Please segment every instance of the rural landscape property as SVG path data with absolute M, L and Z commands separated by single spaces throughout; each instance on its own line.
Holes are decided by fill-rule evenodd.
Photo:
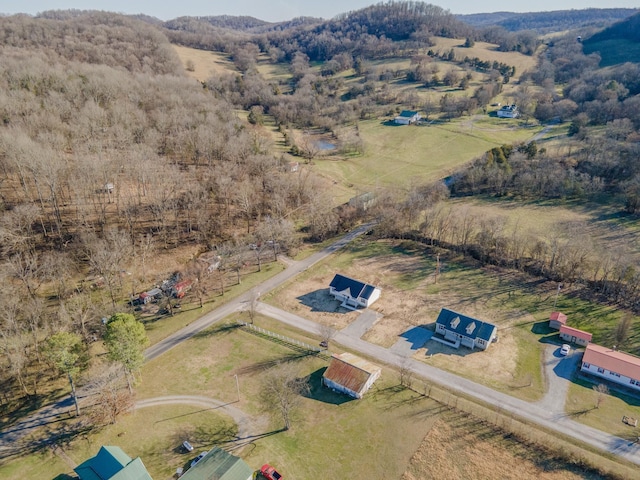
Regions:
M 544 12 L 455 15 L 438 5 L 405 0 L 381 2 L 328 19 L 302 17 L 273 23 L 249 16 L 180 17 L 166 21 L 150 16 L 90 10 L 60 10 L 0 16 L 0 380 L 0 478 L 60 480 L 153 479 L 217 480 L 344 479 L 640 479 L 640 9 L 608 8 Z

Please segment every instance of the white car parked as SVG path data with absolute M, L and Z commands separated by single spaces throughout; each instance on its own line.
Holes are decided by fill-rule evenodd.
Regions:
M 570 353 L 571 349 L 570 345 L 566 344 L 563 344 L 560 350 L 560 355 L 565 356 L 566 356 Z

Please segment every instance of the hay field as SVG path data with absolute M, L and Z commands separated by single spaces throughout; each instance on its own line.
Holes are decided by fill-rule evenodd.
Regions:
M 463 48 L 465 40 L 440 37 L 432 37 L 436 45 L 430 48 L 437 53 L 442 53 L 447 52 L 453 49 L 455 53 L 456 59 L 461 60 L 465 57 L 474 58 L 476 57 L 484 61 L 495 61 L 516 67 L 516 74 L 514 78 L 517 81 L 523 72 L 536 66 L 537 61 L 535 56 L 527 56 L 517 52 L 501 52 L 497 50 L 497 45 L 484 42 L 475 42 L 474 46 L 470 48 Z
M 205 81 L 213 75 L 217 75 L 225 73 L 237 73 L 235 66 L 226 55 L 220 52 L 214 52 L 203 50 L 172 44 L 172 46 L 177 53 L 185 68 L 187 75 L 201 82 Z M 187 61 L 193 62 L 194 70 L 192 71 L 187 70 Z

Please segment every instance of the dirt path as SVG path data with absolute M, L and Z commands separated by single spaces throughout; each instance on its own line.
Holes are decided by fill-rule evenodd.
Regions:
M 144 352 L 147 361 L 159 356 L 234 312 L 240 310 L 246 309 L 250 301 L 257 292 L 266 293 L 292 278 L 340 249 L 359 236 L 370 230 L 374 224 L 370 223 L 361 226 L 351 231 L 329 246 L 303 260 L 294 262 L 285 270 L 265 281 L 251 290 L 229 301 L 220 307 L 207 314 L 149 348 Z M 59 422 L 73 418 L 73 403 L 70 397 L 66 396 L 58 401 L 44 407 L 10 426 L 0 430 L 0 459 L 25 452 L 29 448 L 33 449 L 33 445 L 29 445 L 28 438 L 37 429 L 44 427 L 50 427 Z M 77 390 L 81 405 L 83 401 L 91 396 L 91 392 L 82 387 Z M 199 397 L 202 402 L 210 402 L 215 400 L 204 397 Z M 197 402 L 196 397 L 192 397 L 191 402 Z M 210 408 L 214 408 L 212 403 L 206 403 Z M 214 407 L 220 408 L 221 404 Z
M 259 417 L 251 417 L 237 407 L 241 402 L 226 403 L 209 397 L 189 395 L 173 395 L 171 396 L 162 396 L 138 401 L 135 405 L 134 409 L 139 409 L 163 405 L 170 405 L 179 404 L 196 406 L 211 410 L 218 410 L 230 416 L 238 426 L 238 430 L 236 439 L 233 443 L 237 446 L 241 447 L 250 443 L 252 439 L 264 434 L 267 423 L 266 419 Z

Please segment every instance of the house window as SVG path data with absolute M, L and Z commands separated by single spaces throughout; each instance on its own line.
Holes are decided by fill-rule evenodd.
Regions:
M 630 380 L 630 384 L 635 385 L 636 385 L 637 382 L 635 381 L 637 380 L 631 379 Z
M 583 362 L 583 368 L 588 368 L 586 369 L 590 368 L 590 364 L 585 362 L 584 364 Z
M 620 374 L 619 373 L 615 373 L 613 374 L 617 377 L 620 377 Z
M 604 373 L 604 369 L 602 368 L 598 368 L 598 373 Z

